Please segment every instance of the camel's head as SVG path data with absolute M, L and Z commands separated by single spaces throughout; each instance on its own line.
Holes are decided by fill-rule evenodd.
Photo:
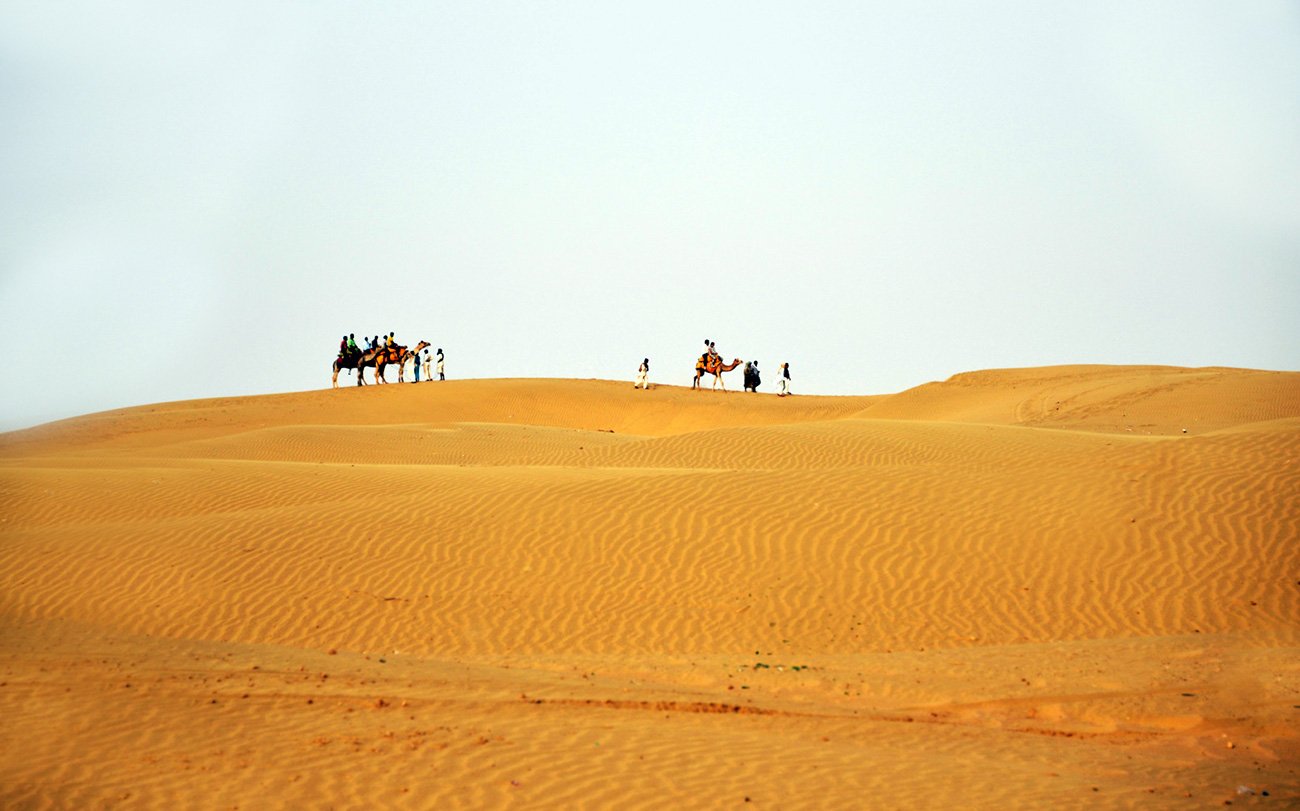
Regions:
M 424 349 L 431 345 L 429 342 L 421 340 L 416 346 L 413 351 L 413 354 L 418 354 Z

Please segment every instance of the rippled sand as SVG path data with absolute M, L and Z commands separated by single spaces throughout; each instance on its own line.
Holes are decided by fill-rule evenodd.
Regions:
M 0 802 L 5 808 L 509 808 L 962 808 L 1286 806 L 1300 795 L 1300 372 L 1090 366 L 974 372 L 891 396 L 791 398 L 578 380 L 453 381 L 164 404 L 97 414 L 0 436 Z

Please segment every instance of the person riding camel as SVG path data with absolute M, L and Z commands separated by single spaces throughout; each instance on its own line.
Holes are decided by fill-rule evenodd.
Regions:
M 338 353 L 338 358 L 346 358 L 348 351 L 348 339 L 346 335 L 344 335 L 340 343 Z
M 347 341 L 347 350 L 349 355 L 355 356 L 360 354 L 360 350 L 355 341 L 355 334 L 349 334 Z

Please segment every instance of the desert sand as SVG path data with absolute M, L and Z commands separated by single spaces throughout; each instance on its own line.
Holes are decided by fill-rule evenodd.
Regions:
M 5 808 L 1110 808 L 1297 807 L 1300 790 L 1300 372 L 1083 366 L 973 372 L 890 396 L 791 397 L 579 380 L 467 380 L 170 403 L 96 414 L 0 435 L 0 803 Z

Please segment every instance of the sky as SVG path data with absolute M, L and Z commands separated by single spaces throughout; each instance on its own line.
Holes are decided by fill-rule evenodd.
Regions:
M 789 362 L 796 394 L 885 394 L 976 369 L 1086 363 L 1300 369 L 1300 10 L 1297 2 L 586 2 L 10 2 L 0 5 L 0 318 L 10 350 L 8 381 L 0 390 L 0 431 L 118 407 L 178 400 L 326 388 L 340 336 L 395 332 L 400 343 L 426 340 L 446 351 L 448 378 L 544 377 L 629 379 L 648 355 L 653 382 L 687 385 L 706 337 L 728 358 L 758 359 L 771 392 L 779 363 Z

